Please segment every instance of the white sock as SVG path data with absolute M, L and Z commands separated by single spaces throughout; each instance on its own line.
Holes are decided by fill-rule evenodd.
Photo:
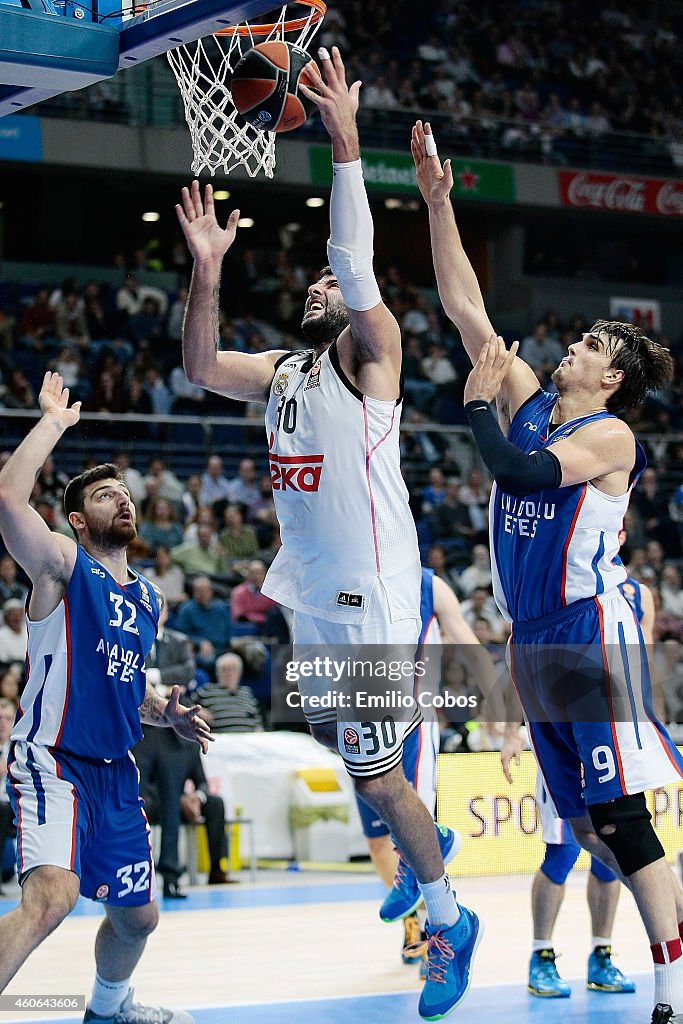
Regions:
M 533 939 L 532 942 L 532 954 L 541 950 L 548 949 L 554 950 L 553 944 L 551 939 Z
M 655 964 L 655 1003 L 669 1004 L 677 1015 L 683 1013 L 683 958 L 679 958 L 670 964 Z
M 594 950 L 598 947 L 611 946 L 611 938 L 609 937 L 593 936 L 591 940 L 591 950 L 595 951 Z
M 128 993 L 130 986 L 130 978 L 119 982 L 104 980 L 97 972 L 89 1005 L 89 1009 L 94 1013 L 103 1017 L 113 1017 L 121 1006 Z
M 460 914 L 450 883 L 449 877 L 444 873 L 440 878 L 430 883 L 418 883 L 421 892 L 424 900 L 427 912 L 427 920 L 431 927 L 440 926 L 451 927 L 458 921 Z

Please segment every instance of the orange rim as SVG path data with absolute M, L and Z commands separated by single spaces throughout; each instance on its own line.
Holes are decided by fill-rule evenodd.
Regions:
M 280 26 L 284 33 L 300 31 L 305 28 L 308 24 L 315 25 L 323 18 L 327 10 L 327 6 L 324 0 L 297 0 L 297 2 L 313 9 L 306 16 L 288 21 L 253 25 L 247 23 L 226 27 L 213 34 L 220 36 L 231 36 L 238 35 L 242 37 L 252 36 L 256 37 L 267 36 Z

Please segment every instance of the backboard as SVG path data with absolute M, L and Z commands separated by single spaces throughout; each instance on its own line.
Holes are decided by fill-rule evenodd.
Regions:
M 146 0 L 134 7 L 130 0 L 91 0 L 53 0 L 58 15 L 43 13 L 32 0 L 19 0 L 18 4 L 0 1 L 0 117 L 20 111 L 66 91 L 76 90 L 111 77 L 120 69 L 134 65 L 243 21 L 259 18 L 277 6 L 277 0 Z

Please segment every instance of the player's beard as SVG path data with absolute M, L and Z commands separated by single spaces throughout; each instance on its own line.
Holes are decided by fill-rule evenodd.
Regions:
M 306 338 L 313 346 L 317 350 L 332 342 L 338 338 L 342 331 L 349 323 L 348 311 L 342 301 L 332 305 L 328 304 L 325 311 L 314 317 L 305 318 L 301 325 L 302 332 Z
M 134 522 L 122 522 L 117 518 L 107 526 L 99 527 L 88 526 L 91 543 L 100 550 L 110 551 L 119 550 L 128 546 L 137 536 L 137 530 Z

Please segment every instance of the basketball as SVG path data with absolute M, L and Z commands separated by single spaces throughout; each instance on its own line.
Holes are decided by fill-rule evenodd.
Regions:
M 299 83 L 312 86 L 309 69 L 317 66 L 305 49 L 290 43 L 281 41 L 271 41 L 256 45 L 245 53 L 235 67 L 231 85 L 232 98 L 237 110 L 251 126 L 262 131 L 287 132 L 302 126 L 314 105 L 298 94 Z

